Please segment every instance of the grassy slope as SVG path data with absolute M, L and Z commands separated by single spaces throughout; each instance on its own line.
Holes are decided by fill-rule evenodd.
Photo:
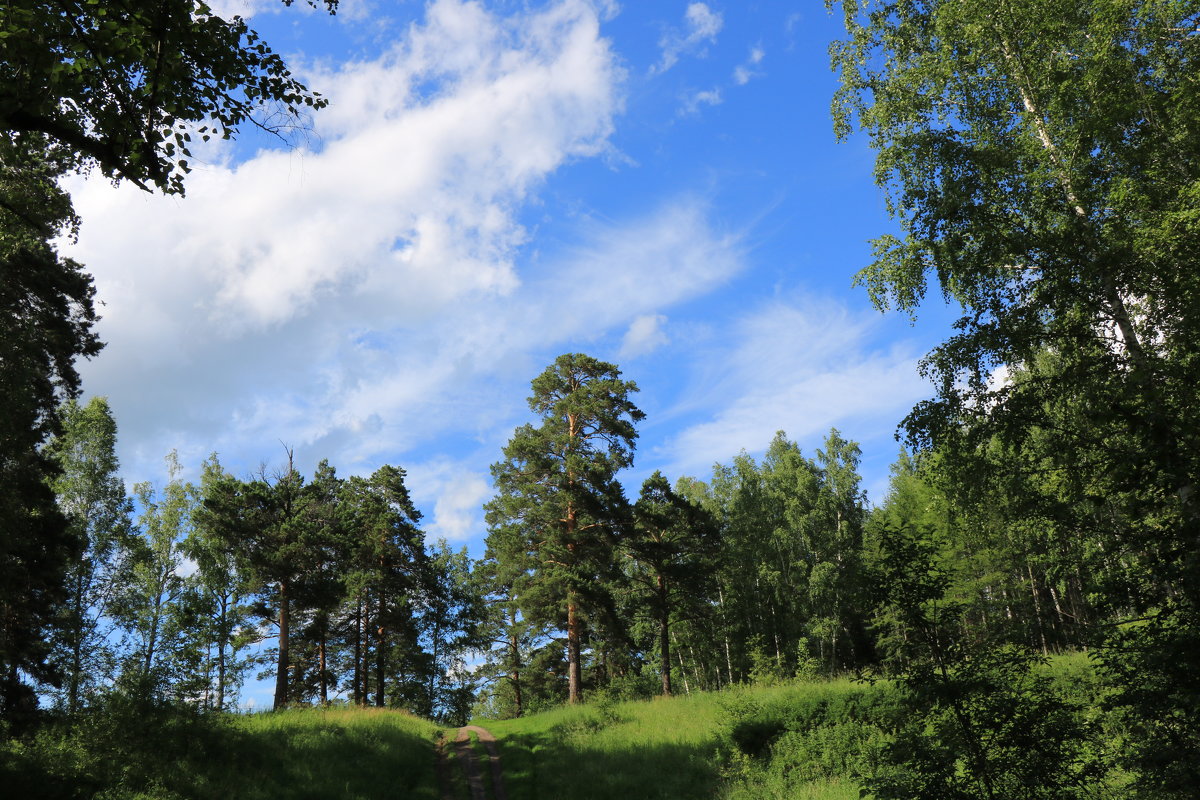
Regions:
M 761 780 L 763 759 L 730 757 L 738 748 L 729 736 L 735 722 L 807 699 L 838 696 L 863 689 L 845 680 L 765 687 L 617 704 L 600 702 L 577 708 L 561 708 L 521 720 L 480 721 L 500 739 L 506 784 L 512 797 L 545 800 L 570 796 L 582 800 L 627 800 L 631 798 L 798 797 L 826 800 L 858 797 L 857 784 L 818 774 L 786 786 L 786 794 L 778 794 Z
M 508 795 L 515 800 L 634 800 L 640 798 L 796 798 L 800 800 L 848 800 L 859 797 L 853 774 L 871 772 L 873 752 L 885 736 L 873 721 L 887 719 L 895 699 L 886 684 L 871 686 L 840 680 L 752 687 L 642 702 L 611 703 L 601 698 L 581 707 L 564 707 L 518 720 L 480 720 L 498 737 Z M 141 708 L 114 709 L 61 734 L 52 729 L 34 741 L 0 743 L 0 786 L 19 795 L 55 798 L 172 798 L 270 800 L 397 797 L 438 800 L 433 753 L 440 726 L 402 712 L 367 709 L 306 709 L 250 716 L 203 718 L 193 714 L 154 720 Z M 1093 670 L 1085 655 L 1054 657 L 1048 672 L 1085 706 L 1095 699 Z M 468 796 L 457 765 L 451 764 L 457 796 Z M 487 784 L 491 782 L 484 749 L 474 741 Z
M 434 770 L 434 744 L 438 728 L 435 724 L 401 712 L 378 710 L 333 710 L 305 709 L 237 718 L 234 727 L 243 751 L 238 760 L 244 762 L 239 775 L 213 775 L 218 780 L 226 780 L 225 796 L 253 800 L 271 798 L 377 798 L 394 796 L 424 800 L 437 800 Z
M 753 687 L 643 702 L 607 703 L 602 700 L 577 708 L 561 708 L 519 720 L 479 721 L 500 739 L 506 784 L 512 797 L 545 800 L 568 797 L 584 800 L 631 800 L 635 798 L 724 798 L 730 800 L 769 798 L 804 800 L 858 800 L 860 787 L 853 777 L 854 770 L 870 771 L 871 752 L 883 742 L 884 733 L 870 721 L 886 717 L 895 699 L 886 683 L 869 686 L 845 679 Z M 1086 681 L 1093 672 L 1085 655 L 1076 654 L 1052 658 L 1047 671 L 1059 681 L 1070 684 Z

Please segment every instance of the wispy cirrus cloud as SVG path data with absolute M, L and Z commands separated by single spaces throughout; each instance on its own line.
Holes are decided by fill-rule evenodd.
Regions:
M 713 89 L 690 92 L 684 98 L 679 111 L 680 116 L 688 116 L 698 114 L 703 107 L 719 105 L 724 101 L 720 89 L 714 87 Z
M 750 51 L 745 61 L 734 69 L 732 77 L 735 84 L 739 86 L 745 85 L 752 79 L 761 75 L 758 69 L 765 56 L 765 51 L 761 45 L 755 45 Z
M 917 357 L 909 343 L 879 343 L 872 337 L 881 320 L 872 311 L 854 312 L 837 303 L 804 297 L 770 301 L 734 324 L 729 343 L 706 353 L 695 369 L 684 409 L 699 419 L 657 449 L 655 455 L 677 473 L 705 474 L 713 462 L 726 461 L 741 450 L 763 448 L 777 430 L 785 430 L 793 440 L 820 438 L 830 427 L 841 426 L 858 438 L 890 434 L 902 412 L 928 393 L 928 384 L 917 374 Z
M 684 14 L 683 28 L 670 28 L 660 40 L 661 59 L 649 69 L 651 74 L 660 74 L 672 68 L 682 55 L 702 51 L 707 44 L 714 44 L 723 26 L 723 16 L 702 2 L 693 2 L 688 5 Z

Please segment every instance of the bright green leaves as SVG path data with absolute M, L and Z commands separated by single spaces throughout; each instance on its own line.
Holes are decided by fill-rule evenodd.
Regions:
M 1200 363 L 1200 281 L 1196 207 L 1200 202 L 1199 3 L 1194 0 L 993 0 L 974 2 L 844 2 L 848 38 L 830 51 L 843 83 L 833 103 L 838 135 L 862 129 L 877 152 L 876 174 L 901 233 L 877 240 L 874 261 L 857 276 L 877 306 L 914 312 L 932 279 L 965 310 L 950 338 L 926 357 L 922 370 L 936 382 L 937 398 L 919 404 L 903 423 L 911 444 L 936 452 L 938 487 L 957 516 L 949 530 L 956 565 L 975 580 L 956 580 L 962 625 L 994 630 L 997 586 L 1010 595 L 1024 582 L 1034 627 L 1006 635 L 1046 647 L 1084 634 L 1062 621 L 1095 613 L 1113 621 L 1149 613 L 1155 622 L 1127 656 L 1119 636 L 1108 636 L 1107 672 L 1140 731 L 1129 762 L 1145 786 L 1185 796 L 1194 788 L 1167 760 L 1198 760 L 1200 735 L 1195 724 L 1179 724 L 1169 749 L 1151 721 L 1167 716 L 1200 720 L 1195 700 L 1166 688 L 1178 682 L 1170 655 L 1200 627 L 1197 605 L 1169 600 L 1197 594 L 1197 574 L 1186 557 L 1200 538 L 1200 509 L 1193 498 L 1200 471 L 1196 435 L 1200 421 L 1194 398 Z M 950 671 L 970 668 L 947 658 Z

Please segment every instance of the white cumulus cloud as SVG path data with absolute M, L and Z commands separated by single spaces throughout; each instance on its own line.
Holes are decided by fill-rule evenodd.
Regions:
M 480 331 L 494 323 L 483 309 L 521 287 L 514 260 L 529 236 L 517 217 L 548 176 L 568 162 L 603 153 L 621 104 L 619 68 L 590 3 L 566 0 L 504 19 L 475 3 L 438 0 L 380 58 L 303 76 L 332 101 L 315 119 L 316 150 L 264 150 L 237 164 L 220 148 L 209 150 L 190 177 L 186 199 L 154 196 L 94 179 L 77 179 L 69 186 L 84 223 L 78 244 L 68 249 L 93 272 L 102 306 L 99 332 L 109 347 L 82 371 L 89 391 L 110 396 L 121 421 L 126 466 L 145 472 L 172 447 L 196 462 L 211 449 L 234 454 L 284 437 L 299 450 L 321 442 L 352 458 L 409 444 L 427 433 L 419 425 L 402 432 L 388 428 L 391 410 L 439 408 L 439 392 L 472 372 L 467 341 L 492 339 Z

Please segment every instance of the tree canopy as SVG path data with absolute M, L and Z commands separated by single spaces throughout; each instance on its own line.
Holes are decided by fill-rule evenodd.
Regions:
M 1184 791 L 1199 778 L 1186 765 L 1200 762 L 1200 734 L 1198 696 L 1179 687 L 1196 685 L 1171 654 L 1200 645 L 1200 580 L 1195 555 L 1200 539 L 1198 409 L 1194 397 L 1200 341 L 1200 236 L 1200 3 L 1157 0 L 1085 2 L 1014 0 L 842 3 L 848 36 L 831 51 L 842 82 L 833 110 L 838 134 L 864 129 L 877 152 L 876 175 L 904 235 L 877 238 L 874 262 L 857 276 L 881 308 L 894 306 L 915 314 L 931 275 L 964 312 L 953 335 L 922 362 L 938 389 L 935 399 L 919 404 L 903 423 L 911 444 L 936 453 L 945 477 L 939 484 L 971 508 L 1001 497 L 988 513 L 1015 531 L 1021 516 L 1064 550 L 1070 537 L 1086 537 L 1105 552 L 1100 595 L 1109 618 L 1141 620 L 1137 627 L 1102 627 L 1093 635 L 1124 705 L 1141 723 L 1128 751 L 1146 791 Z
M 0 13 L 0 129 L 10 136 L 42 136 L 48 148 L 76 169 L 94 164 L 108 177 L 173 193 L 183 193 L 193 139 L 228 138 L 248 123 L 276 134 L 295 125 L 301 108 L 322 108 L 326 101 L 294 78 L 284 62 L 241 17 L 219 18 L 203 0 L 165 0 L 153 4 L 83 0 L 48 3 L 33 0 L 6 3 Z M 338 0 L 308 0 L 309 4 L 335 12 Z

